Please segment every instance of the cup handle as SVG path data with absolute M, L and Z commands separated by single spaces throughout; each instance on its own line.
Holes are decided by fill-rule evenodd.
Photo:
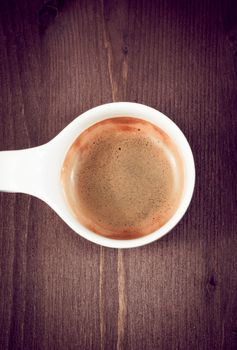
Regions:
M 33 195 L 37 197 L 41 197 L 43 186 L 42 179 L 44 179 L 43 173 L 45 173 L 44 168 L 42 165 L 45 154 L 45 149 L 44 145 L 38 147 L 20 150 L 8 151 L 0 151 L 0 191 L 7 192 L 12 192 L 25 193 Z

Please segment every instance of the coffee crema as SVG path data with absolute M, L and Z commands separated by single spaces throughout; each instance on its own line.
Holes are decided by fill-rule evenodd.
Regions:
M 114 239 L 135 239 L 151 233 L 163 226 L 175 213 L 179 205 L 182 196 L 184 184 L 184 166 L 176 145 L 168 135 L 158 127 L 145 120 L 124 116 L 104 120 L 88 128 L 74 141 L 65 158 L 62 169 L 61 177 L 66 200 L 74 215 L 81 224 L 97 234 Z

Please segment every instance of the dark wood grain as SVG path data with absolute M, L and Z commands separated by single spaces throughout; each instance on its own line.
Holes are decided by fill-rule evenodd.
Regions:
M 119 1 L 1 0 L 0 8 L 0 150 L 32 147 L 48 141 L 80 113 L 94 106 L 111 101 L 135 101 L 155 107 L 169 116 L 183 129 L 194 151 L 197 173 L 196 189 L 190 209 L 178 226 L 166 237 L 145 247 L 121 251 L 99 247 L 85 240 L 70 230 L 48 206 L 34 198 L 20 194 L 0 193 L 0 349 L 7 349 L 133 349 L 190 350 L 237 349 L 237 265 L 236 162 L 237 78 L 237 4 L 236 0 L 210 1 L 177 1 L 173 0 L 149 1 Z

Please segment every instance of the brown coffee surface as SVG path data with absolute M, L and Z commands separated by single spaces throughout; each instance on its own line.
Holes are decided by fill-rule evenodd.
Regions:
M 134 239 L 149 234 L 164 225 L 174 214 L 179 204 L 183 190 L 183 164 L 177 148 L 169 136 L 159 128 L 148 122 L 140 119 L 129 117 L 115 117 L 98 123 L 84 131 L 73 143 L 66 156 L 62 170 L 62 180 L 65 196 L 72 211 L 81 224 L 96 233 L 114 239 Z

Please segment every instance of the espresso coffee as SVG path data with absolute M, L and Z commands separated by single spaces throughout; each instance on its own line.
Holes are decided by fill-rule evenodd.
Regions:
M 178 207 L 183 193 L 184 179 L 183 163 L 177 148 L 171 138 L 162 130 L 156 126 L 144 120 L 131 117 L 115 117 L 100 122 L 87 129 L 74 141 L 65 158 L 62 170 L 62 182 L 66 199 L 74 215 L 80 223 L 95 233 L 114 239 L 132 239 L 147 235 L 163 226 L 174 214 Z

